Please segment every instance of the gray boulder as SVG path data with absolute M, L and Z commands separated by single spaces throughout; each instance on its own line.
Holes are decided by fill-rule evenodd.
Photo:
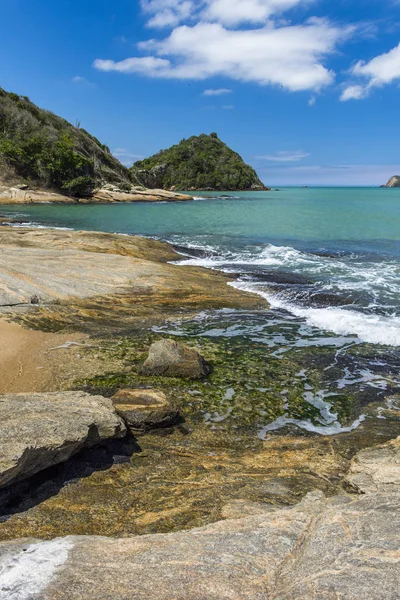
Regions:
M 104 440 L 124 437 L 126 433 L 125 424 L 115 411 L 111 400 L 98 396 L 94 396 L 81 392 L 59 392 L 40 394 L 12 394 L 0 396 L 0 488 L 31 476 L 49 467 L 65 461 L 81 449 L 95 445 Z
M 178 409 L 172 405 L 166 396 L 162 391 L 155 390 L 135 389 L 122 389 L 112 399 L 116 411 L 124 420 L 129 427 L 134 430 L 149 430 L 162 427 L 168 427 L 175 424 L 179 419 L 180 414 Z
M 197 351 L 179 343 L 174 340 L 160 340 L 151 345 L 147 359 L 139 369 L 139 373 L 143 375 L 153 376 L 180 377 L 196 380 L 206 378 L 210 372 L 210 367 L 203 358 Z

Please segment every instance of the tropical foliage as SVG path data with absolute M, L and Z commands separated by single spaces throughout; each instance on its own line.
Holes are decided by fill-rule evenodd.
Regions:
M 151 157 L 135 163 L 131 170 L 132 179 L 148 187 L 168 189 L 174 187 L 180 190 L 244 190 L 254 188 L 262 189 L 263 185 L 253 168 L 246 164 L 240 156 L 220 140 L 215 132 L 209 135 L 204 134 L 183 140 L 177 145 L 173 146 L 167 150 L 163 150 Z
M 106 182 L 119 184 L 130 180 L 128 170 L 111 154 L 109 149 L 86 131 L 78 126 L 73 126 L 65 120 L 50 112 L 39 108 L 26 97 L 7 92 L 0 88 L 0 179 L 21 179 L 26 182 L 57 190 L 72 196 L 84 196 L 89 194 L 97 184 Z

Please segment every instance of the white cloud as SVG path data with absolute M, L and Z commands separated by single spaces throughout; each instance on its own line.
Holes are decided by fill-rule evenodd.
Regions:
M 357 78 L 361 78 L 367 81 L 365 84 L 349 85 L 344 91 L 341 96 L 342 101 L 353 99 L 359 100 L 367 97 L 371 92 L 375 88 L 390 84 L 400 79 L 400 44 L 388 52 L 380 55 L 368 62 L 360 61 L 351 69 L 350 73 Z
M 147 24 L 151 27 L 159 28 L 168 27 L 174 27 L 180 23 L 187 20 L 191 15 L 194 12 L 196 3 L 191 0 L 141 0 L 141 5 L 144 12 L 149 14 L 150 18 Z
M 321 165 L 299 166 L 284 165 L 267 167 L 269 168 L 257 169 L 261 179 L 269 185 L 339 185 L 348 185 L 377 186 L 385 184 L 392 175 L 398 171 L 398 165 L 356 164 L 335 164 L 333 165 Z
M 208 89 L 204 90 L 203 94 L 201 95 L 206 96 L 218 96 L 226 94 L 232 93 L 232 90 L 230 89 L 224 88 L 221 88 L 217 89 Z
M 255 158 L 276 162 L 296 162 L 308 157 L 310 154 L 300 150 L 296 151 L 280 151 L 273 155 L 266 155 L 258 156 Z
M 144 156 L 142 155 L 129 152 L 126 148 L 117 148 L 112 151 L 112 153 L 120 162 L 126 166 L 132 166 L 133 163 L 144 158 Z
M 104 71 L 117 71 L 125 73 L 139 73 L 150 77 L 204 80 L 211 77 L 222 76 L 236 80 L 261 84 L 280 86 L 291 91 L 313 90 L 317 91 L 333 82 L 335 74 L 323 65 L 323 59 L 336 52 L 337 45 L 352 33 L 353 28 L 335 25 L 326 20 L 312 18 L 302 25 L 276 26 L 270 23 L 261 28 L 255 29 L 233 30 L 225 28 L 222 24 L 200 22 L 193 26 L 186 25 L 175 28 L 169 36 L 161 40 L 152 40 L 140 43 L 139 48 L 151 56 L 129 58 L 119 62 L 108 60 L 95 60 L 94 67 Z
M 316 103 L 316 98 L 317 97 L 313 96 L 308 100 L 308 105 L 311 107 L 315 105 Z
M 141 5 L 144 12 L 149 15 L 148 25 L 155 28 L 174 27 L 182 23 L 190 21 L 201 21 L 216 22 L 231 26 L 236 26 L 242 23 L 260 24 L 264 23 L 272 16 L 288 10 L 296 6 L 303 6 L 314 0 L 141 0 Z
M 234 105 L 223 105 L 222 108 L 224 110 L 232 110 L 234 109 Z
M 305 4 L 305 0 L 207 0 L 205 9 L 202 16 L 208 20 L 219 22 L 229 26 L 237 25 L 244 22 L 253 23 L 263 23 L 274 14 L 283 12 L 297 5 Z

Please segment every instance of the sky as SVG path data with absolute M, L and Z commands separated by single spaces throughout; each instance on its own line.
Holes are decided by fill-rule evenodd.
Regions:
M 0 0 L 0 87 L 29 97 L 32 101 L 87 129 L 110 147 L 114 154 L 128 167 L 134 162 L 193 135 L 214 132 L 256 169 L 265 185 L 381 185 L 400 171 L 400 0 L 216 0 Z

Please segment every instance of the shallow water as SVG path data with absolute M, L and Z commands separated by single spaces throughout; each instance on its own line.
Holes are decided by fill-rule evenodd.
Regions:
M 391 392 L 398 383 L 393 378 L 393 365 L 397 365 L 400 351 L 400 189 L 344 188 L 285 188 L 280 191 L 230 194 L 235 197 L 199 199 L 189 203 L 173 203 L 110 205 L 31 206 L 3 207 L 0 212 L 18 218 L 32 226 L 45 227 L 49 226 L 147 235 L 170 241 L 178 247 L 182 257 L 180 264 L 199 265 L 236 274 L 235 287 L 257 293 L 268 299 L 272 310 L 261 314 L 239 312 L 208 317 L 198 321 L 195 336 L 243 336 L 263 344 L 272 356 L 279 357 L 292 348 L 321 347 L 336 349 L 346 355 L 347 349 L 365 343 L 375 345 L 379 364 L 374 364 L 373 350 L 362 364 L 349 360 L 339 378 L 337 388 L 346 391 L 349 385 L 384 390 L 387 383 L 384 373 L 390 373 Z M 316 432 L 335 433 L 360 425 L 361 412 L 352 423 L 341 424 L 329 401 L 329 390 L 305 391 L 304 401 L 321 410 L 321 421 L 311 426 Z M 266 424 L 264 433 L 290 423 L 309 430 L 309 424 L 284 414 L 278 422 Z M 209 415 L 210 422 L 229 417 L 229 413 Z M 178 325 L 169 332 L 175 335 L 181 334 Z

